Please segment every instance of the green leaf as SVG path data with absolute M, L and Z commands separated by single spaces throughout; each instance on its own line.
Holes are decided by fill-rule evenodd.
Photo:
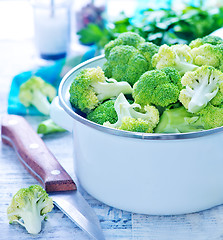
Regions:
M 86 28 L 81 29 L 77 34 L 80 36 L 79 40 L 84 44 L 93 44 L 99 42 L 100 40 L 103 36 L 105 32 L 104 30 L 100 29 L 98 25 L 94 24 L 88 24 Z

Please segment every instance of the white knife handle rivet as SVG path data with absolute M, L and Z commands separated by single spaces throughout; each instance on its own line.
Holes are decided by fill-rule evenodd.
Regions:
M 61 172 L 58 170 L 52 170 L 51 173 L 53 175 L 59 175 Z
M 13 119 L 9 120 L 8 121 L 8 125 L 15 125 L 19 122 L 17 120 Z
M 29 146 L 30 149 L 35 149 L 39 148 L 39 145 L 35 143 L 31 143 Z

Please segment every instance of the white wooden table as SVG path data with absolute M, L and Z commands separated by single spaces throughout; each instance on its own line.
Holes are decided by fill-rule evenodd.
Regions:
M 135 214 L 112 208 L 94 199 L 82 190 L 82 192 L 85 198 L 94 209 L 100 220 L 106 239 L 111 240 L 189 240 L 219 240 L 223 239 L 223 205 L 198 213 L 176 216 L 152 216 Z M 55 207 L 49 215 L 48 221 L 44 223 L 41 233 L 35 236 L 29 234 L 20 226 L 16 224 L 10 225 L 8 223 L 6 211 L 13 195 L 21 188 L 38 183 L 26 171 L 19 162 L 14 151 L 8 146 L 3 145 L 0 140 L 0 240 L 14 240 L 21 239 L 25 240 L 36 239 L 41 240 L 50 239 L 54 240 L 69 239 L 84 240 L 90 238 L 64 215 L 60 210 Z M 7 97 L 10 87 L 11 79 L 18 73 L 31 68 L 36 64 L 33 42 L 29 40 L 24 40 L 12 41 L 0 39 L 0 115 L 6 113 L 7 109 Z M 71 176 L 73 176 L 73 169 L 71 137 L 69 133 L 60 133 L 47 136 L 42 138 Z M 33 117 L 27 116 L 26 118 L 35 130 L 37 125 L 44 117 Z

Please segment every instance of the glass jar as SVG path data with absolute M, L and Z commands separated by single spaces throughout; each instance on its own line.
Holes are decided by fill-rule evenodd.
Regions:
M 35 41 L 36 45 L 41 57 L 48 60 L 56 60 L 65 57 L 69 49 L 70 43 L 70 12 L 72 0 L 34 0 L 32 1 L 34 13 L 34 19 Z

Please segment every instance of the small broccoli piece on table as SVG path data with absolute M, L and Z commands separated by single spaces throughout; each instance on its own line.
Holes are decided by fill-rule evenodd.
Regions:
M 172 67 L 179 71 L 182 76 L 185 72 L 194 70 L 198 67 L 197 66 L 193 64 L 193 59 L 191 53 L 191 48 L 188 46 L 184 44 L 178 44 L 171 46 L 164 44 L 159 49 L 158 53 L 155 54 L 152 59 L 152 64 L 154 68 L 161 69 L 165 67 Z
M 7 210 L 8 220 L 9 218 L 9 223 L 17 222 L 18 223 L 25 227 L 28 232 L 32 234 L 38 234 L 41 230 L 41 222 L 45 219 L 45 215 L 53 209 L 53 201 L 42 187 L 38 185 L 34 185 L 27 188 L 22 188 L 14 195 L 11 203 Z
M 220 71 L 212 67 L 208 66 L 203 66 L 192 72 L 188 72 L 183 76 L 181 81 L 183 86 L 185 86 L 185 88 L 181 90 L 179 97 L 180 102 L 181 102 L 188 111 L 192 113 L 196 113 L 198 112 L 205 107 L 208 103 L 210 101 L 216 96 L 218 92 L 223 93 L 223 73 Z
M 109 122 L 105 122 L 103 125 L 105 126 L 114 128 L 127 131 L 140 132 L 152 133 L 154 128 L 155 128 L 159 121 L 159 113 L 157 109 L 153 106 L 148 105 L 144 107 L 144 113 L 136 111 L 135 108 L 141 109 L 141 106 L 138 104 L 132 103 L 134 104 L 130 104 L 122 93 L 121 93 L 116 100 L 114 106 L 116 112 L 118 117 L 118 121 L 113 124 Z
M 118 119 L 117 114 L 114 107 L 115 100 L 109 100 L 101 104 L 97 107 L 91 112 L 88 114 L 87 115 L 87 119 L 96 123 L 103 125 L 103 123 L 108 121 L 109 122 L 112 124 L 114 124 Z
M 118 82 L 113 79 L 106 79 L 104 73 L 100 67 L 95 68 L 87 68 L 81 71 L 75 78 L 69 89 L 70 95 L 70 101 L 73 107 L 80 109 L 83 112 L 87 113 L 94 109 L 99 103 L 103 101 L 111 98 L 116 97 L 122 92 L 124 94 L 131 94 L 132 90 L 131 86 L 126 82 Z
M 179 94 L 181 89 L 182 89 L 181 78 L 178 71 L 173 68 L 164 68 L 161 70 L 154 70 L 145 72 L 140 78 L 133 86 L 133 97 L 136 103 L 140 104 L 141 106 L 150 105 L 152 104 L 157 106 L 166 107 L 170 104 L 175 103 L 178 101 Z
M 55 123 L 54 123 L 52 119 L 48 119 L 44 121 L 43 121 L 39 124 L 37 129 L 37 133 L 42 134 L 46 134 L 60 132 L 65 132 L 66 130 L 62 128 Z
M 210 35 L 206 36 L 202 38 L 198 38 L 192 41 L 189 45 L 190 48 L 191 46 L 191 49 L 199 47 L 205 44 L 217 45 L 222 44 L 223 44 L 223 39 L 219 37 L 215 36 L 211 36 Z
M 203 125 L 199 120 L 199 116 L 188 112 L 182 105 L 181 107 L 172 109 L 168 109 L 164 111 L 156 128 L 154 132 L 157 133 L 184 133 L 191 132 L 200 131 L 205 129 Z
M 158 46 L 152 43 L 145 42 L 145 40 L 137 34 L 130 32 L 120 34 L 118 38 L 112 41 L 105 46 L 105 56 L 107 60 L 103 67 L 106 76 L 111 77 L 119 81 L 126 81 L 133 85 L 139 78 L 143 73 L 149 70 L 153 69 L 151 62 L 152 57 L 158 50 Z
M 53 86 L 48 83 L 46 83 L 43 79 L 39 77 L 34 76 L 20 86 L 19 95 L 19 99 L 22 104 L 26 107 L 33 106 L 38 109 L 38 111 L 44 114 L 45 115 L 49 115 L 50 107 L 50 103 L 56 95 L 56 90 Z

